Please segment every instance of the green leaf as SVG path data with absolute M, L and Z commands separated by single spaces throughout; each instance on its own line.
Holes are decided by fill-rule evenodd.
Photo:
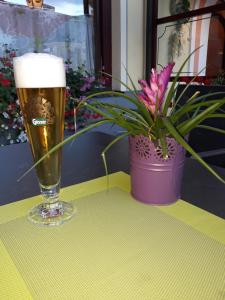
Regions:
M 198 103 L 193 104 L 191 103 L 187 103 L 184 105 L 171 116 L 171 121 L 174 123 L 178 121 L 183 115 L 189 112 L 196 111 L 199 107 L 210 106 L 214 104 L 219 104 L 218 108 L 223 105 L 225 104 L 225 98 L 222 99 L 210 100 Z
M 185 105 L 180 105 L 178 104 L 180 100 L 179 98 L 175 103 L 170 114 L 171 116 L 175 110 L 178 105 L 180 109 L 181 108 Z M 199 94 L 201 92 L 197 91 L 191 96 L 191 98 L 189 100 L 190 102 L 195 99 L 196 99 L 196 98 Z M 177 110 L 176 111 L 177 113 Z
M 123 138 L 132 134 L 131 132 L 126 132 L 123 134 L 118 136 L 111 142 L 106 146 L 102 152 L 103 153 L 105 154 L 113 145 Z
M 191 97 L 187 102 L 189 103 L 190 102 L 194 103 L 206 98 L 208 98 L 212 96 L 216 96 L 223 95 L 223 97 L 220 99 L 224 98 L 224 93 L 225 92 L 212 92 L 214 93 L 209 93 L 206 95 L 202 95 L 196 98 L 191 100 Z M 209 101 L 208 99 L 207 101 Z
M 176 75 L 170 88 L 165 101 L 164 104 L 163 108 L 163 112 L 164 116 L 167 116 L 168 112 L 168 109 L 170 105 L 171 101 L 174 96 L 174 94 L 175 86 L 182 71 L 184 67 L 192 55 L 202 47 L 203 46 L 200 46 L 190 53 L 181 66 Z
M 215 114 L 209 114 L 209 117 L 208 115 L 207 119 L 210 118 L 225 118 L 225 114 L 213 113 Z
M 195 127 L 198 128 L 199 128 L 208 130 L 216 132 L 223 134 L 225 134 L 225 130 L 221 129 L 222 128 L 217 128 L 206 125 L 199 125 Z
M 224 184 L 225 184 L 225 180 L 218 174 L 202 159 L 189 145 L 176 129 L 173 125 L 168 118 L 164 117 L 163 120 L 164 123 L 170 133 L 181 146 L 182 146 L 203 166 L 212 174 L 219 180 Z
M 105 155 L 108 150 L 116 143 L 120 140 L 129 135 L 130 135 L 130 132 L 127 132 L 117 137 L 111 142 L 107 145 L 107 147 L 103 150 L 101 154 L 102 156 L 104 166 L 107 180 L 107 189 L 109 186 L 108 168 L 107 164 L 106 157 Z
M 198 108 L 197 106 L 197 108 L 194 112 L 192 116 L 192 119 L 196 117 L 198 115 L 202 108 L 200 105 Z
M 127 69 L 125 65 L 123 65 L 123 66 L 125 70 L 129 80 L 130 80 L 132 86 L 136 96 L 138 97 L 138 93 L 135 85 Z
M 103 91 L 105 92 L 100 92 L 90 95 L 83 100 L 79 103 L 78 108 L 83 105 L 88 100 L 97 97 L 105 95 L 112 95 L 122 97 L 135 105 L 142 115 L 143 117 L 149 125 L 152 125 L 153 123 L 153 119 L 152 119 L 150 114 L 142 102 L 141 103 L 138 99 L 129 96 L 120 92 L 110 91 Z
M 192 80 L 188 83 L 179 96 L 176 101 L 174 105 L 174 110 L 177 104 L 178 104 L 182 97 L 185 93 L 191 84 L 197 77 L 206 67 L 205 67 L 203 68 L 198 72 L 196 76 L 192 78 Z M 197 97 L 197 96 L 200 92 L 198 91 L 188 100 L 191 101 Z
M 118 82 L 128 90 L 131 92 L 133 92 L 133 91 L 129 86 L 119 79 L 110 74 L 106 72 L 104 72 L 102 71 L 101 73 L 112 78 L 114 80 Z
M 130 109 L 126 107 L 116 104 L 106 103 L 96 102 L 96 104 L 101 106 L 105 108 L 110 107 L 117 109 L 124 113 L 126 113 L 133 116 L 134 117 L 136 117 L 137 122 L 139 122 L 145 127 L 148 129 L 149 129 L 149 125 L 143 117 L 136 111 L 132 109 Z
M 110 123 L 110 121 L 108 120 L 102 120 L 100 121 L 99 121 L 94 124 L 92 124 L 80 130 L 71 136 L 70 136 L 60 143 L 55 146 L 38 160 L 37 162 L 33 164 L 33 166 L 24 173 L 17 181 L 19 181 L 22 179 L 33 169 L 46 158 L 67 143 L 73 140 L 84 133 L 91 130 L 91 129 L 95 128 L 104 124 Z
M 206 109 L 202 112 L 197 115 L 197 116 L 190 120 L 189 120 L 184 124 L 179 125 L 177 128 L 180 133 L 184 136 L 188 134 L 191 130 L 204 120 L 206 119 L 208 115 L 216 110 L 220 105 L 221 104 L 216 103 Z
M 112 117 L 103 111 L 99 109 L 94 106 L 87 103 L 83 104 L 88 108 L 99 114 L 108 119 L 111 119 Z
M 135 118 L 132 118 L 132 116 L 126 116 L 115 110 L 114 107 L 107 107 L 107 105 L 103 104 L 102 103 L 104 110 L 104 116 L 108 116 L 106 117 L 111 120 L 112 123 L 116 124 L 121 127 L 126 129 L 134 134 L 145 134 L 146 130 L 146 129 L 140 121 Z M 102 110 L 95 108 L 95 106 L 88 104 L 86 106 L 94 111 L 98 113 L 101 113 Z M 146 128 L 149 130 L 149 127 Z M 95 104 L 98 105 L 100 104 Z

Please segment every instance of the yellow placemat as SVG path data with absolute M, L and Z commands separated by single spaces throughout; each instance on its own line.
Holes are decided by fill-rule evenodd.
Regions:
M 116 299 L 136 299 L 177 300 L 225 299 L 225 221 L 218 218 L 182 201 L 168 207 L 154 207 L 145 205 L 133 200 L 127 192 L 129 188 L 129 177 L 121 172 L 110 176 L 110 190 L 106 192 L 105 177 L 64 189 L 62 193 L 64 199 L 73 200 L 78 210 L 76 217 L 70 222 L 60 227 L 54 228 L 41 228 L 28 223 L 24 215 L 28 208 L 38 201 L 39 196 L 0 208 L 0 299 Z

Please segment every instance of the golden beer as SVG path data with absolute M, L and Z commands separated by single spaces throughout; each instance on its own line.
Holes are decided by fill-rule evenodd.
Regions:
M 17 91 L 26 129 L 30 143 L 34 161 L 36 162 L 51 150 L 55 146 L 63 141 L 64 131 L 64 118 L 65 96 L 66 81 L 65 76 L 65 70 L 62 58 L 47 54 L 41 53 L 29 53 L 19 57 L 14 58 L 14 73 Z M 43 203 L 31 209 L 28 215 L 29 220 L 34 223 L 51 226 L 60 224 L 68 220 L 73 216 L 74 212 L 72 204 L 65 202 L 59 200 L 61 164 L 61 150 L 58 150 L 47 156 L 41 163 L 36 166 L 36 169 L 42 195 L 44 199 Z
M 45 155 L 49 150 L 63 140 L 64 132 L 64 118 L 65 96 L 65 88 L 59 87 L 52 88 L 18 88 L 17 92 L 19 99 L 21 108 L 24 118 L 24 122 L 31 147 L 33 156 L 35 162 Z M 61 150 L 58 150 L 48 157 L 36 167 L 37 174 L 39 179 L 40 185 L 46 187 L 55 185 L 60 181 L 61 163 Z

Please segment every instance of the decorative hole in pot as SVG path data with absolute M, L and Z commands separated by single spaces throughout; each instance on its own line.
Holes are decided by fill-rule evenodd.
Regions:
M 161 147 L 156 147 L 154 143 L 147 137 L 143 136 L 134 136 L 136 137 L 129 136 L 130 158 L 131 189 L 132 196 L 137 200 L 148 204 L 163 205 L 170 204 L 176 202 L 180 197 L 181 184 L 185 157 L 185 151 L 183 147 L 177 143 L 175 139 L 171 138 L 167 138 L 168 159 L 164 159 Z

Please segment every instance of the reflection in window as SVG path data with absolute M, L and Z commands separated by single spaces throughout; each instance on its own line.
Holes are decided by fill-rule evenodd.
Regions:
M 17 49 L 17 56 L 27 52 L 44 52 L 53 54 L 64 58 L 65 61 L 70 62 L 73 69 L 83 64 L 87 70 L 94 70 L 93 45 L 93 21 L 91 16 L 75 16 L 76 13 L 83 13 L 83 0 L 71 0 L 63 1 L 49 0 L 43 1 L 46 5 L 44 9 L 31 9 L 26 5 L 24 5 L 25 0 L 11 0 L 7 2 L 0 2 L 0 54 L 4 49 L 3 44 L 7 44 L 11 48 Z
M 224 47 L 225 43 L 225 11 L 221 11 L 215 14 L 209 14 L 195 17 L 184 20 L 182 24 L 178 21 L 160 25 L 158 26 L 157 35 L 157 39 L 158 43 L 157 48 L 157 64 L 159 69 L 170 61 L 175 61 L 176 63 L 174 71 L 176 73 L 187 56 L 198 47 L 202 46 L 191 58 L 189 62 L 185 67 L 183 75 L 193 76 L 197 74 L 200 76 L 208 76 L 212 77 L 217 76 L 220 71 L 224 70 L 225 66 L 225 51 Z
M 45 0 L 44 3 L 44 8 L 47 9 L 52 9 L 56 12 L 68 15 L 74 16 L 83 15 L 84 11 L 83 0 L 68 0 L 64 1 L 54 0 Z M 12 3 L 20 5 L 26 5 L 26 0 L 7 0 L 6 2 Z
M 169 16 L 187 12 L 196 9 L 204 7 L 208 7 L 212 5 L 214 5 L 220 2 L 221 1 L 215 0 L 206 0 L 208 1 L 202 0 L 158 0 L 158 18 L 161 18 Z

